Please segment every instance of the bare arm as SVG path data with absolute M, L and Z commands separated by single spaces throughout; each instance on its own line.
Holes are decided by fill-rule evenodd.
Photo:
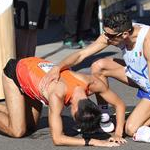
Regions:
M 43 83 L 41 85 L 44 89 L 47 85 L 46 84 L 50 81 L 54 80 L 58 81 L 60 75 L 60 71 L 61 71 L 65 69 L 73 66 L 81 62 L 86 58 L 91 55 L 101 51 L 102 50 L 106 47 L 107 47 L 107 41 L 104 35 L 101 35 L 98 39 L 86 48 L 85 49 L 81 49 L 78 51 L 68 56 L 61 61 L 60 61 L 58 65 L 53 67 L 46 75 L 42 80 L 41 82 Z
M 60 62 L 59 65 L 60 70 L 61 70 L 67 67 L 71 67 L 81 62 L 86 58 L 96 53 L 101 51 L 108 46 L 106 38 L 104 35 L 102 35 L 98 37 L 96 41 L 95 41 L 87 47 L 84 49 L 79 50 L 79 51 L 72 54 L 67 57 Z
M 104 100 L 105 100 L 115 108 L 116 112 L 116 116 L 117 124 L 116 126 L 114 138 L 111 138 L 112 141 L 116 141 L 120 143 L 124 143 L 126 142 L 122 137 L 124 127 L 125 119 L 125 105 L 123 101 L 116 95 L 118 94 L 116 94 L 110 90 L 107 86 L 100 78 L 95 76 L 93 84 L 92 83 L 89 87 L 91 91 L 96 92 L 100 92 L 100 94 Z
M 50 101 L 49 108 L 50 106 L 49 113 L 49 123 L 52 136 L 53 142 L 56 145 L 68 145 L 73 146 L 77 145 L 84 146 L 85 144 L 85 142 L 83 138 L 72 137 L 68 136 L 63 133 L 63 126 L 61 116 L 61 112 L 63 108 L 63 103 L 59 96 L 55 95 L 57 94 L 52 94 L 50 97 L 51 100 Z M 89 143 L 90 145 L 97 146 L 102 146 L 109 147 L 118 146 L 120 145 L 114 142 L 111 142 L 104 140 L 91 139 Z
M 49 107 L 50 105 L 49 114 L 49 123 L 51 131 L 53 141 L 55 145 L 84 145 L 84 141 L 83 139 L 79 139 L 77 138 L 71 137 L 64 135 L 63 130 L 62 120 L 61 116 L 61 112 L 63 108 L 63 101 L 62 101 L 54 94 L 49 98 L 51 99 L 50 103 Z
M 109 104 L 113 105 L 114 109 L 115 107 L 116 113 L 116 127 L 114 136 L 115 138 L 113 139 L 112 137 L 112 140 L 115 140 L 121 143 L 125 143 L 126 141 L 120 137 L 124 136 L 123 135 L 123 131 L 125 122 L 125 105 L 123 101 L 112 91 L 109 89 L 106 90 L 106 91 L 100 94 Z

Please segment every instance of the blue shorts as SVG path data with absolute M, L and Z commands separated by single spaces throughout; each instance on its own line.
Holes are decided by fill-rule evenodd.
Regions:
M 150 93 L 143 91 L 145 90 L 140 89 L 139 88 L 136 96 L 141 99 L 144 98 L 148 99 L 149 101 L 150 99 Z

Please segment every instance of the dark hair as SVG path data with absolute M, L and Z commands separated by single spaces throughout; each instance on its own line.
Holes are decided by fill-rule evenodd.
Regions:
M 112 29 L 116 32 L 120 33 L 128 30 L 131 29 L 132 32 L 133 29 L 132 22 L 128 15 L 126 14 L 128 13 L 122 12 L 114 12 L 116 13 L 108 14 L 110 15 L 104 17 L 103 21 L 103 25 L 104 27 L 108 27 Z
M 81 127 L 81 132 L 84 133 L 92 133 L 98 130 L 100 126 L 101 114 L 101 113 L 98 106 L 92 101 L 89 99 L 82 99 L 84 100 L 80 100 L 78 104 L 78 110 L 75 115 L 75 119 L 79 127 L 80 129 Z

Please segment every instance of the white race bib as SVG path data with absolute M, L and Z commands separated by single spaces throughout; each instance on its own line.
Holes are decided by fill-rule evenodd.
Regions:
M 52 66 L 54 66 L 56 65 L 50 62 L 40 62 L 38 65 L 43 71 L 47 73 L 49 71 L 54 67 Z

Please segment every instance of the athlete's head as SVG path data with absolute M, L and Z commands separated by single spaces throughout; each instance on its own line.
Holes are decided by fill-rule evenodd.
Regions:
M 116 12 L 114 13 L 107 15 L 109 16 L 104 16 L 103 23 L 104 29 L 104 33 L 107 38 L 111 41 L 113 41 L 120 42 L 120 40 L 126 38 L 127 32 L 129 36 L 131 32 L 132 34 L 133 29 L 132 22 L 128 15 L 126 14 L 128 13 L 122 12 Z M 115 45 L 115 43 L 111 43 Z M 117 46 L 117 43 L 116 44 Z
M 98 107 L 94 102 L 89 99 L 83 99 L 78 102 L 78 108 L 77 112 L 76 112 L 74 117 L 77 123 L 81 129 L 82 132 L 85 133 L 92 133 L 96 131 L 99 127 L 100 122 L 101 118 L 101 113 Z
M 114 12 L 116 13 L 112 13 L 107 16 L 104 17 L 103 23 L 104 27 L 108 27 L 118 33 L 121 33 L 125 31 L 129 30 L 133 28 L 132 26 L 132 22 L 128 15 L 126 14 L 128 13 L 122 12 Z

